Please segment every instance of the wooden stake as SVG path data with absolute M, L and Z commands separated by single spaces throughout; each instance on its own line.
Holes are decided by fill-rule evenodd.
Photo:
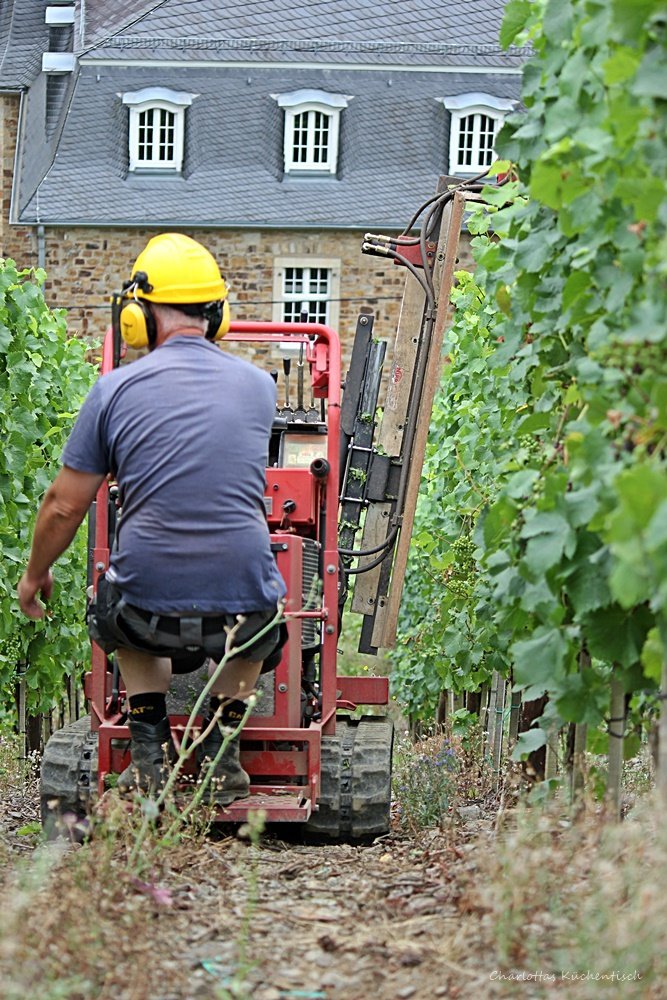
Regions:
M 488 683 L 481 686 L 480 697 L 480 708 L 479 712 L 480 728 L 482 736 L 482 753 L 484 752 L 485 738 L 488 725 L 489 706 L 490 694 L 490 689 Z
M 25 675 L 21 674 L 18 683 L 18 717 L 19 739 L 19 747 L 20 759 L 25 760 L 27 756 L 26 693 L 26 688 Z
M 608 763 L 608 773 L 607 794 L 617 820 L 621 819 L 621 794 L 625 721 L 625 695 L 622 682 L 616 675 L 612 673 L 611 686 Z
M 436 725 L 440 731 L 446 726 L 447 720 L 449 714 L 448 709 L 448 692 L 444 689 L 440 691 L 436 713 Z
M 515 745 L 518 737 L 518 731 L 522 701 L 521 692 L 512 690 L 511 695 L 509 731 L 508 743 L 510 748 Z
M 545 776 L 545 780 L 557 777 L 559 769 L 559 729 L 556 727 L 552 727 L 549 732 L 546 747 Z
M 493 769 L 499 777 L 501 766 L 504 729 L 504 715 L 506 688 L 506 683 L 505 679 L 499 676 L 497 684 L 494 735 L 492 750 L 493 762 Z
M 499 681 L 499 675 L 497 671 L 493 671 L 486 719 L 485 746 L 485 750 L 488 755 L 492 757 L 493 751 L 496 721 L 496 712 Z
M 584 770 L 583 768 L 585 756 L 588 728 L 586 723 L 576 723 L 575 728 L 573 754 L 572 759 L 570 781 L 570 788 L 571 800 L 574 802 L 578 795 L 584 788 Z
M 450 301 L 466 198 L 465 193 L 457 192 L 442 213 L 441 240 L 438 250 L 442 268 L 437 289 L 437 310 L 421 397 L 417 427 L 410 457 L 410 470 L 402 522 L 393 567 L 391 584 L 385 611 L 381 647 L 391 647 L 395 645 L 400 604 L 409 551 L 434 399 L 440 384 L 443 361 L 442 356 L 442 347 L 445 329 L 450 321 L 451 309 Z M 446 234 L 444 248 L 442 244 L 442 234 Z

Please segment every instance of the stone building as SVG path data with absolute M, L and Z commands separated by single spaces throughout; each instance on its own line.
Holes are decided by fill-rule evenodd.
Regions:
M 320 0 L 316 3 L 276 0 L 5 0 L 0 10 L 0 134 L 2 165 L 0 249 L 23 266 L 43 266 L 47 272 L 46 296 L 51 305 L 68 309 L 72 333 L 98 336 L 108 324 L 108 296 L 128 276 L 131 263 L 150 235 L 164 230 L 181 230 L 205 243 L 218 258 L 230 284 L 233 315 L 240 319 L 299 318 L 300 311 L 339 328 L 347 342 L 360 307 L 368 304 L 376 310 L 378 334 L 392 336 L 405 277 L 402 269 L 359 252 L 364 231 L 401 232 L 416 208 L 434 192 L 439 175 L 473 176 L 491 163 L 494 135 L 519 97 L 522 50 L 502 51 L 496 41 L 505 0 Z

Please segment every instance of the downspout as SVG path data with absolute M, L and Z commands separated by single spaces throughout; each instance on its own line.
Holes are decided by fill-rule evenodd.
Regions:
M 37 260 L 38 268 L 45 269 L 46 258 L 45 241 L 45 229 L 43 224 L 39 223 L 37 226 Z

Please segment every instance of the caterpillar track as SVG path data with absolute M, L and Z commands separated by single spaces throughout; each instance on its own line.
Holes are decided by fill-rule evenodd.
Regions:
M 96 793 L 97 779 L 97 735 L 90 731 L 90 717 L 86 716 L 54 733 L 46 745 L 42 761 L 40 787 L 41 816 L 43 827 L 48 840 L 64 834 L 69 839 L 82 839 L 85 834 L 85 821 Z
M 343 716 L 338 716 L 336 736 L 323 736 L 321 750 L 321 794 L 318 808 L 311 816 L 305 828 L 306 837 L 336 840 L 364 840 L 384 834 L 389 830 L 391 795 L 391 770 L 393 739 L 393 722 L 384 716 L 369 716 L 356 720 Z

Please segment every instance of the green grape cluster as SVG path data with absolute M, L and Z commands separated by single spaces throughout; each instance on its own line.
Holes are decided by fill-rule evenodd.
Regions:
M 9 637 L 3 638 L 0 648 L 0 656 L 7 665 L 14 665 L 21 659 L 23 651 L 22 646 L 18 632 L 14 632 Z
M 525 452 L 528 458 L 537 458 L 541 456 L 544 448 L 544 442 L 539 438 L 533 435 L 521 435 L 518 439 L 519 450 Z
M 473 594 L 477 566 L 474 559 L 475 546 L 469 534 L 463 534 L 451 544 L 451 550 L 454 555 L 455 560 L 449 568 L 447 579 L 447 589 L 452 596 L 462 600 L 468 600 Z
M 667 376 L 667 356 L 662 343 L 651 343 L 643 341 L 631 342 L 622 342 L 617 339 L 597 349 L 592 355 L 595 360 L 607 367 L 617 368 L 627 374 L 638 375 L 648 371 L 663 378 Z

